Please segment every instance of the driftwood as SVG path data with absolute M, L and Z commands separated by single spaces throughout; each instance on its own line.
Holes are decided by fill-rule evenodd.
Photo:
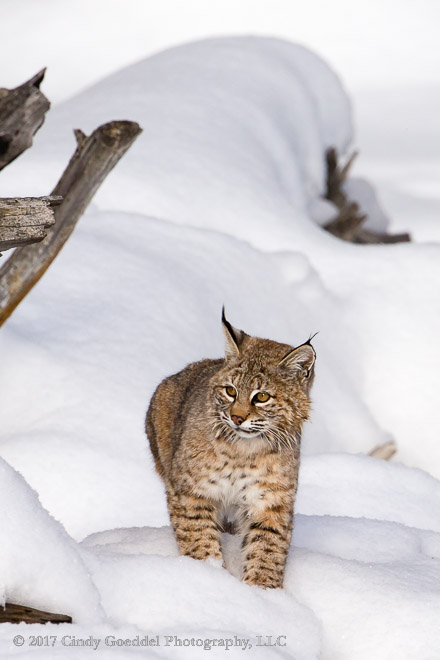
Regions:
M 389 244 L 410 241 L 410 236 L 406 233 L 391 235 L 364 228 L 363 223 L 368 217 L 361 212 L 358 204 L 354 201 L 349 199 L 343 188 L 351 166 L 358 153 L 353 153 L 342 168 L 339 164 L 336 148 L 329 148 L 326 153 L 326 161 L 327 173 L 325 198 L 335 204 L 338 210 L 338 215 L 324 226 L 327 231 L 344 240 L 360 244 Z
M 45 115 L 50 106 L 48 99 L 43 95 L 39 88 L 44 76 L 45 68 L 31 79 L 15 89 L 9 90 L 4 88 L 0 88 L 0 171 L 26 149 L 32 145 L 33 136 L 43 123 Z M 54 197 L 44 197 L 40 198 L 6 198 L 0 199 L 0 251 L 40 241 L 46 236 L 46 229 L 54 224 L 54 219 L 52 206 L 59 201 Z
M 40 241 L 46 237 L 48 228 L 52 226 L 55 222 L 53 207 L 61 202 L 61 197 L 50 196 L 52 197 L 26 198 L 0 198 L 0 251 Z
M 12 90 L 0 88 L 0 171 L 26 149 L 32 145 L 33 136 L 44 122 L 45 114 L 50 107 L 49 101 L 42 93 L 39 88 L 45 73 L 45 68 L 27 82 Z
M 39 624 L 54 623 L 72 623 L 72 618 L 67 615 L 55 614 L 16 604 L 6 603 L 4 608 L 0 606 L 0 623 L 17 623 L 24 622 L 30 624 L 35 623 Z
M 384 460 L 389 460 L 395 455 L 397 451 L 397 447 L 395 441 L 389 441 L 377 446 L 370 451 L 368 455 L 372 457 Z
M 98 127 L 88 138 L 82 131 L 76 130 L 77 148 L 60 180 L 53 191 L 52 196 L 64 198 L 54 209 L 55 225 L 50 228 L 44 241 L 16 249 L 0 270 L 0 326 L 4 323 L 20 302 L 44 273 L 55 258 L 71 234 L 78 220 L 83 213 L 101 183 L 128 149 L 141 131 L 138 123 L 127 121 L 114 121 Z

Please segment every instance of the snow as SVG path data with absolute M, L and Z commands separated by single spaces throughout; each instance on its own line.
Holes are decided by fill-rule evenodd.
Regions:
M 196 562 L 186 557 L 176 556 L 175 544 L 170 529 L 166 527 L 172 551 L 166 558 L 143 553 L 138 543 L 138 554 L 129 556 L 116 552 L 98 555 L 99 562 L 90 561 L 95 582 L 100 590 L 102 600 L 109 619 L 116 625 L 131 624 L 143 629 L 148 620 L 148 629 L 156 631 L 163 638 L 172 633 L 205 638 L 214 637 L 256 639 L 255 631 L 264 631 L 262 635 L 273 634 L 277 636 L 284 634 L 289 637 L 289 652 L 300 658 L 315 657 L 319 651 L 319 624 L 308 609 L 282 591 L 265 592 L 257 588 L 246 589 L 245 585 L 220 567 L 216 567 L 204 562 Z M 170 648 L 169 658 L 176 652 L 175 648 Z M 133 534 L 135 544 L 138 535 Z M 115 589 L 119 598 L 114 598 Z M 146 598 L 148 592 L 152 597 Z
M 121 71 L 52 110 L 33 147 L 2 174 L 3 195 L 47 194 L 73 151 L 72 127 L 88 131 L 109 118 L 129 118 L 140 122 L 144 132 L 105 183 L 59 257 L 1 331 L 1 486 L 7 543 L 0 549 L 0 592 L 2 598 L 74 615 L 75 625 L 58 627 L 51 655 L 70 657 L 62 638 L 100 639 L 99 650 L 113 658 L 143 651 L 140 645 L 111 646 L 104 641 L 107 636 L 131 640 L 159 636 L 159 645 L 148 647 L 148 657 L 195 657 L 206 650 L 201 646 L 178 646 L 174 639 L 247 640 L 257 658 L 430 659 L 439 646 L 438 617 L 440 594 L 440 462 L 437 419 L 439 308 L 437 285 L 440 268 L 435 194 L 418 204 L 426 190 L 422 176 L 412 192 L 423 223 L 407 210 L 401 224 L 416 236 L 410 245 L 362 247 L 341 242 L 319 229 L 335 210 L 320 200 L 324 181 L 322 153 L 333 143 L 344 153 L 352 139 L 351 105 L 335 73 L 306 48 L 278 40 L 242 37 L 202 41 L 166 51 Z M 236 538 L 224 537 L 227 569 L 179 556 L 168 521 L 163 487 L 153 468 L 142 424 L 150 395 L 162 378 L 194 360 L 223 354 L 220 315 L 223 302 L 231 322 L 250 333 L 298 345 L 319 329 L 314 342 L 318 355 L 312 422 L 305 430 L 294 534 L 283 591 L 266 591 L 238 582 Z M 356 179 L 346 189 L 373 211 L 375 226 L 386 225 L 387 208 L 367 182 Z M 14 656 L 35 651 L 27 645 L 13 649 L 10 641 L 18 629 L 27 639 L 25 625 L 0 629 L 0 654 Z M 387 463 L 362 455 L 391 438 L 397 442 L 399 463 Z M 380 190 L 405 207 L 403 193 L 386 187 L 393 163 L 384 158 Z M 279 646 L 258 646 L 257 635 L 281 641 Z M 52 635 L 52 627 L 34 627 L 31 634 Z M 244 647 L 236 644 L 227 652 L 239 657 Z M 225 648 L 213 646 L 211 653 L 222 658 Z M 86 647 L 79 652 L 85 657 L 96 652 Z
M 400 0 L 398 12 L 394 2 L 379 0 L 335 0 L 330 4 L 322 0 L 311 0 L 300 5 L 289 0 L 202 0 L 187 0 L 183 3 L 173 0 L 152 3 L 129 0 L 122 7 L 119 0 L 38 0 L 3 0 L 2 24 L 4 28 L 0 45 L 1 84 L 12 87 L 43 66 L 48 66 L 45 87 L 54 103 L 66 99 L 120 68 L 179 43 L 186 43 L 209 36 L 250 34 L 262 36 L 275 35 L 291 41 L 306 45 L 319 54 L 337 70 L 355 95 L 367 87 L 382 87 L 384 91 L 402 84 L 421 85 L 437 83 L 440 60 L 438 40 L 439 5 L 431 0 Z M 377 105 L 377 98 L 370 109 L 374 112 Z M 18 57 L 11 58 L 11 53 L 19 53 Z
M 74 617 L 79 623 L 92 624 L 104 620 L 98 592 L 83 561 L 78 547 L 65 531 L 62 525 L 53 519 L 41 505 L 36 494 L 19 474 L 8 465 L 4 460 L 0 458 L 0 481 L 2 508 L 0 514 L 0 522 L 2 533 L 2 543 L 0 549 L 0 605 L 6 602 L 21 603 L 40 609 L 48 609 L 54 612 L 62 612 Z
M 399 86 L 391 91 L 383 89 L 367 90 L 358 93 L 357 110 L 359 130 L 358 135 L 359 145 L 362 155 L 355 164 L 356 173 L 363 177 L 368 172 L 374 172 L 375 182 L 390 219 L 392 231 L 406 231 L 410 226 L 413 237 L 420 242 L 426 243 L 439 240 L 439 190 L 438 181 L 440 175 L 438 157 L 440 146 L 440 136 L 437 119 L 440 109 L 439 81 L 428 86 Z
M 172 49 L 119 72 L 72 100 L 55 108 L 49 116 L 38 138 L 39 148 L 25 154 L 26 164 L 17 163 L 30 188 L 36 191 L 53 184 L 72 150 L 71 129 L 81 126 L 87 133 L 110 117 L 131 117 L 142 125 L 143 133 L 114 173 L 112 185 L 105 185 L 94 200 L 101 207 L 142 213 L 180 223 L 227 232 L 270 250 L 291 244 L 295 225 L 291 220 L 292 206 L 300 211 L 308 199 L 320 196 L 324 179 L 323 150 L 334 143 L 343 152 L 351 137 L 351 120 L 349 102 L 336 75 L 315 55 L 302 47 L 278 40 L 247 37 L 206 41 Z M 4 184 L 12 192 L 18 184 L 16 175 L 5 172 Z M 254 235 L 250 237 L 248 224 L 242 220 L 252 212 L 254 219 Z M 49 170 L 35 177 L 34 157 Z M 268 234 L 265 228 L 277 215 L 277 232 Z

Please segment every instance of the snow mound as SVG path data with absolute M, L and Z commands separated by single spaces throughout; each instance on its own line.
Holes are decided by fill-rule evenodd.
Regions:
M 303 445 L 305 452 L 347 448 L 353 451 L 366 451 L 388 439 L 361 400 L 360 390 L 348 380 L 350 370 L 339 361 L 337 372 L 332 361 L 332 340 L 345 330 L 338 319 L 341 303 L 329 295 L 308 260 L 298 252 L 262 257 L 261 252 L 232 237 L 128 214 L 91 212 L 76 236 L 71 239 L 52 268 L 52 275 L 43 279 L 0 336 L 4 344 L 3 372 L 12 375 L 0 383 L 0 395 L 5 403 L 2 436 L 2 454 L 37 489 L 44 506 L 62 521 L 70 534 L 79 539 L 95 531 L 120 526 L 164 525 L 168 520 L 162 487 L 154 472 L 142 423 L 150 397 L 161 378 L 182 368 L 185 362 L 222 355 L 224 350 L 220 319 L 222 303 L 247 332 L 300 345 L 319 326 L 322 331 L 316 342 L 320 362 L 314 397 L 313 423 L 307 429 Z M 259 301 L 264 301 L 265 317 L 256 318 L 253 304 L 239 308 L 255 285 L 255 272 L 259 279 Z M 317 298 L 326 309 L 325 330 L 312 307 Z M 22 399 L 28 401 L 26 424 L 20 412 Z M 296 299 L 294 317 L 284 301 Z M 51 478 L 47 479 L 47 465 L 51 465 Z M 347 383 L 341 378 L 345 367 Z M 20 397 L 13 396 L 19 387 Z
M 308 456 L 301 466 L 301 477 L 297 497 L 297 510 L 308 515 L 333 515 L 368 518 L 387 521 L 394 521 L 411 527 L 440 532 L 440 482 L 421 470 L 410 469 L 402 465 L 394 465 L 388 462 L 364 456 L 324 455 Z
M 293 244 L 292 233 L 296 229 L 291 217 L 296 210 L 296 225 L 301 215 L 306 220 L 306 203 L 322 194 L 325 175 L 323 153 L 328 146 L 335 146 L 343 152 L 351 139 L 351 118 L 349 102 L 339 80 L 322 59 L 301 46 L 271 38 L 234 37 L 197 42 L 168 50 L 125 69 L 51 111 L 32 151 L 25 155 L 29 165 L 34 158 L 47 160 L 38 174 L 21 172 L 33 187 L 51 177 L 54 184 L 72 149 L 71 129 L 79 126 L 87 132 L 111 118 L 129 118 L 142 124 L 143 132 L 113 175 L 113 185 L 105 184 L 96 197 L 96 203 L 104 207 L 142 213 L 180 223 L 226 231 L 264 249 L 277 249 Z M 254 230 L 250 236 L 242 217 L 253 215 Z M 277 230 L 269 233 L 266 225 L 275 221 Z
M 7 602 L 16 603 L 52 612 L 71 615 L 78 623 L 91 624 L 104 620 L 98 592 L 92 581 L 76 545 L 65 532 L 62 526 L 43 509 L 36 494 L 18 473 L 9 466 L 4 460 L 0 459 L 0 497 L 2 504 L 0 512 L 0 527 L 2 535 L 2 541 L 0 545 L 0 604 Z
M 287 562 L 284 593 L 249 589 L 223 569 L 179 556 L 171 527 L 118 529 L 94 534 L 83 541 L 84 557 L 100 590 L 106 610 L 117 625 L 129 622 L 142 628 L 147 619 L 160 636 L 166 636 L 166 624 L 171 612 L 174 626 L 188 635 L 202 638 L 211 635 L 250 638 L 255 645 L 257 635 L 276 638 L 286 634 L 288 657 L 303 658 L 336 657 L 342 660 L 398 657 L 403 660 L 428 657 L 440 642 L 440 632 L 436 623 L 440 597 L 440 517 L 435 503 L 440 491 L 440 483 L 424 473 L 363 456 L 321 455 L 305 457 L 302 464 L 297 510 L 295 520 L 292 546 Z M 239 576 L 239 539 L 225 534 L 223 542 L 228 570 Z M 155 595 L 154 599 L 142 597 L 149 591 Z M 274 648 L 275 655 L 283 648 Z
M 178 555 L 170 527 L 158 529 L 118 530 L 95 535 L 83 543 L 88 549 L 82 554 L 91 571 L 110 621 L 115 625 L 135 625 L 141 630 L 153 631 L 164 640 L 166 635 L 177 634 L 185 637 L 208 638 L 245 638 L 250 640 L 258 657 L 294 657 L 306 660 L 319 657 L 321 626 L 309 609 L 280 590 L 264 590 L 248 586 L 238 580 L 221 567 Z M 265 649 L 256 647 L 257 635 L 277 637 L 286 635 L 286 648 Z M 172 657 L 177 649 L 161 649 L 161 657 Z
M 14 514 L 3 511 L 6 546 L 0 551 L 3 597 L 69 613 L 84 624 L 71 633 L 135 637 L 140 631 L 205 638 L 264 635 L 287 636 L 287 646 L 254 648 L 263 658 L 428 659 L 440 644 L 437 622 L 440 596 L 439 482 L 419 470 L 339 452 L 365 452 L 394 436 L 400 460 L 439 475 L 437 393 L 440 388 L 437 342 L 440 334 L 439 247 L 437 243 L 369 247 L 345 244 L 324 232 L 309 216 L 321 223 L 334 211 L 322 199 L 325 147 L 332 145 L 343 151 L 351 138 L 350 105 L 337 78 L 321 60 L 303 48 L 272 39 L 237 38 L 203 41 L 167 51 L 118 73 L 52 111 L 33 148 L 1 175 L 6 194 L 47 194 L 73 150 L 69 126 L 89 131 L 101 122 L 120 117 L 140 121 L 145 131 L 104 186 L 62 253 L 0 333 L 2 422 L 1 455 L 35 488 L 44 507 L 65 526 L 67 533 L 42 509 L 33 492 L 11 468 L 4 468 L 5 500 Z M 293 548 L 288 561 L 285 592 L 272 592 L 248 587 L 217 566 L 179 556 L 169 527 L 163 488 L 153 469 L 142 424 L 148 400 L 160 380 L 192 360 L 223 355 L 219 313 L 224 302 L 232 322 L 249 333 L 299 345 L 315 330 L 318 357 L 312 421 L 305 429 Z M 162 645 L 149 653 L 154 657 L 194 657 L 195 649 Z M 236 539 L 227 538 L 225 547 L 230 571 L 238 575 Z M 351 190 L 372 205 L 371 190 L 355 182 Z M 108 619 L 101 625 L 99 599 Z M 379 225 L 385 221 L 373 204 Z
M 33 148 L 1 175 L 8 194 L 48 193 L 70 155 L 74 144 L 68 128 L 80 126 L 87 131 L 110 118 L 125 117 L 140 121 L 144 132 L 98 193 L 95 204 L 111 210 L 116 215 L 100 217 L 101 228 L 89 246 L 88 226 L 99 216 L 89 211 L 46 279 L 67 283 L 73 315 L 69 314 L 60 286 L 49 304 L 64 334 L 57 332 L 58 362 L 51 367 L 62 371 L 58 356 L 70 350 L 78 335 L 85 337 L 83 309 L 91 310 L 96 320 L 83 347 L 90 363 L 85 380 L 91 383 L 113 359 L 122 342 L 101 343 L 96 338 L 112 331 L 101 326 L 100 318 L 116 326 L 128 341 L 117 373 L 123 378 L 134 379 L 144 390 L 144 402 L 159 378 L 193 360 L 219 354 L 218 331 L 214 328 L 221 305 L 225 302 L 232 319 L 247 330 L 292 343 L 317 330 L 318 370 L 313 425 L 306 430 L 304 451 L 364 451 L 393 437 L 397 442 L 399 459 L 440 476 L 436 393 L 440 388 L 440 367 L 436 342 L 440 332 L 440 300 L 437 294 L 440 258 L 438 244 L 363 247 L 339 242 L 310 220 L 311 214 L 322 222 L 335 211 L 320 199 L 324 178 L 324 149 L 332 143 L 343 152 L 352 136 L 349 102 L 336 76 L 323 61 L 304 48 L 275 39 L 240 37 L 202 41 L 171 49 L 118 72 L 51 112 Z M 48 312 L 48 284 L 44 280 L 8 325 L 11 330 L 42 317 Z M 131 397 L 119 391 L 113 380 L 105 379 L 102 402 L 119 428 L 125 418 L 115 401 Z M 68 391 L 73 401 L 83 401 L 85 364 L 75 356 L 76 376 L 64 376 L 58 398 Z M 367 186 L 356 180 L 348 186 L 372 212 L 379 228 L 385 221 Z M 145 377 L 138 368 L 159 335 L 166 344 L 166 355 L 152 357 Z M 72 410 L 72 426 L 86 443 L 94 432 Z M 110 289 L 101 280 L 99 297 L 90 295 L 101 276 L 114 280 Z M 39 345 L 44 339 L 34 321 L 30 341 Z M 184 328 L 206 328 L 205 338 L 190 332 L 180 341 Z M 83 280 L 74 258 L 89 270 L 90 285 Z M 73 325 L 64 323 L 57 310 L 74 317 Z M 150 243 L 163 231 L 158 250 Z M 143 337 L 135 339 L 139 322 L 145 330 Z M 106 527 L 118 526 L 122 521 L 106 519 Z M 117 278 L 112 274 L 116 264 L 122 264 Z M 155 236 L 149 231 L 156 217 Z M 127 226 L 131 242 L 123 237 Z M 124 522 L 135 526 L 139 519 Z M 9 385 L 4 396 L 11 398 Z

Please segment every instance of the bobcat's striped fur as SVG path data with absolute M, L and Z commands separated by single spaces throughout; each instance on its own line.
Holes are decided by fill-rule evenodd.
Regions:
M 309 393 L 314 373 L 315 352 L 309 341 L 296 348 L 269 340 L 252 337 L 230 325 L 223 314 L 223 325 L 226 341 L 226 359 L 206 360 L 191 364 L 159 385 L 151 401 L 146 420 L 146 428 L 157 470 L 165 483 L 170 517 L 181 553 L 197 559 L 221 558 L 221 532 L 232 527 L 242 536 L 243 578 L 246 583 L 268 587 L 282 587 L 285 563 L 290 541 L 299 464 L 302 424 L 308 418 L 310 407 Z

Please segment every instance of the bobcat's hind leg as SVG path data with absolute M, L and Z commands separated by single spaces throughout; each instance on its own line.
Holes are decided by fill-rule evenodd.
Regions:
M 212 502 L 193 495 L 178 495 L 168 492 L 168 505 L 170 517 L 174 532 L 181 554 L 203 561 L 209 557 L 216 559 L 222 559 L 220 540 L 220 531 L 217 520 L 217 509 Z

